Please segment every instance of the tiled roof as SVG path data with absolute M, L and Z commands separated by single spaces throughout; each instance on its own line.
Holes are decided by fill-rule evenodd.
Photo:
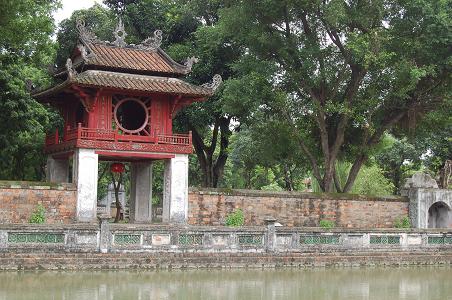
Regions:
M 97 87 L 102 87 L 125 90 L 145 92 L 181 95 L 192 97 L 210 97 L 215 91 L 206 87 L 193 85 L 177 78 L 173 78 L 133 74 L 94 70 L 87 70 L 56 86 L 34 94 L 34 98 L 42 98 L 56 93 L 74 84 L 82 86 Z
M 182 75 L 189 73 L 189 69 L 183 65 L 179 64 L 174 61 L 165 53 L 161 49 L 157 49 L 154 51 L 147 51 L 131 48 L 118 47 L 100 44 L 89 44 L 89 49 L 93 52 L 89 59 L 84 63 L 89 66 L 96 66 L 110 69 L 138 71 L 144 73 L 158 73 Z
M 190 84 L 182 80 L 174 78 L 131 74 L 92 70 L 88 70 L 74 77 L 73 81 L 81 85 L 116 88 L 120 89 L 140 91 L 151 92 L 177 94 L 195 96 L 210 96 L 213 94 L 213 90 L 203 87 Z

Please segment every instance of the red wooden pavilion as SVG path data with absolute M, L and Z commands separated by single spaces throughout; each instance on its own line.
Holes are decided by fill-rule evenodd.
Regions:
M 67 182 L 69 177 L 69 159 L 73 159 L 73 180 L 77 185 L 77 221 L 93 221 L 96 217 L 97 195 L 97 166 L 99 160 L 131 162 L 131 182 L 130 217 L 132 222 L 151 222 L 152 176 L 152 160 L 165 159 L 164 222 L 186 222 L 188 203 L 188 156 L 192 151 L 191 134 L 174 134 L 172 128 L 172 119 L 181 108 L 197 101 L 203 101 L 214 93 L 221 81 L 221 77 L 215 74 L 212 83 L 196 86 L 179 79 L 189 73 L 197 58 L 191 57 L 182 65 L 170 58 L 160 47 L 162 39 L 162 32 L 158 30 L 139 45 L 129 45 L 124 41 L 126 34 L 121 20 L 114 32 L 115 42 L 102 42 L 86 28 L 83 21 L 78 20 L 79 43 L 73 53 L 72 57 L 67 59 L 66 67 L 55 72 L 54 77 L 59 83 L 45 90 L 33 93 L 33 97 L 58 109 L 64 120 L 64 130 L 46 136 L 45 151 L 48 155 L 48 181 Z

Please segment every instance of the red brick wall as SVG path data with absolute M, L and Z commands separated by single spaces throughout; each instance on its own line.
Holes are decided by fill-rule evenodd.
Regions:
M 387 228 L 392 227 L 396 218 L 408 216 L 408 199 L 403 197 L 375 197 L 358 195 L 313 193 L 276 192 L 236 190 L 220 192 L 222 190 L 198 190 L 192 189 L 189 193 L 189 225 L 224 225 L 225 217 L 234 210 L 239 208 L 243 210 L 245 218 L 245 225 L 263 225 L 265 217 L 270 216 L 276 218 L 278 222 L 285 226 L 298 226 L 315 227 L 319 225 L 319 221 L 325 219 L 334 221 L 337 227 L 360 228 Z
M 38 204 L 42 204 L 45 208 L 46 223 L 50 224 L 59 223 L 71 223 L 75 219 L 76 201 L 76 190 L 74 185 L 70 184 L 63 184 L 23 182 L 10 182 L 0 181 L 0 223 L 28 223 L 30 216 L 36 208 Z

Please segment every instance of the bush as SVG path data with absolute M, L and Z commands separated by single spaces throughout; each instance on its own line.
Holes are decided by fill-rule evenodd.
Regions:
M 45 209 L 43 205 L 42 204 L 38 204 L 36 208 L 32 214 L 29 220 L 29 223 L 36 224 L 41 224 L 45 223 Z
M 242 210 L 240 209 L 238 209 L 233 212 L 227 215 L 226 220 L 226 225 L 234 227 L 243 226 L 244 222 L 244 215 Z
M 396 218 L 394 222 L 394 227 L 397 228 L 411 228 L 411 224 L 410 219 L 406 216 L 402 218 Z
M 333 221 L 329 220 L 320 220 L 319 224 L 321 228 L 325 228 L 328 229 L 333 228 L 335 227 L 335 223 Z
M 364 165 L 359 172 L 350 193 L 354 194 L 369 195 L 376 195 L 381 196 L 393 194 L 395 189 L 394 185 L 384 175 L 382 170 L 376 165 L 368 166 Z M 349 171 L 351 167 L 351 163 L 338 161 L 336 164 L 336 172 L 340 186 L 343 188 L 347 180 Z M 311 176 L 312 188 L 312 192 L 322 192 L 320 186 L 315 177 Z

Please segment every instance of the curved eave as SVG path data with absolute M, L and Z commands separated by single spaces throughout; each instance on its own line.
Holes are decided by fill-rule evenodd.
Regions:
M 33 93 L 32 97 L 43 102 L 47 102 L 51 96 L 60 93 L 72 85 L 95 88 L 105 88 L 115 90 L 138 92 L 176 95 L 180 95 L 186 97 L 195 98 L 199 100 L 205 99 L 213 95 L 214 91 L 205 87 L 193 85 L 177 78 L 173 78 L 133 74 L 109 72 L 107 71 L 87 70 L 61 83 L 44 90 Z
M 40 102 L 49 102 L 44 100 L 46 100 L 51 96 L 60 93 L 71 85 L 71 80 L 67 80 L 59 84 L 52 86 L 51 87 L 47 89 L 34 92 L 31 95 L 32 97 Z

